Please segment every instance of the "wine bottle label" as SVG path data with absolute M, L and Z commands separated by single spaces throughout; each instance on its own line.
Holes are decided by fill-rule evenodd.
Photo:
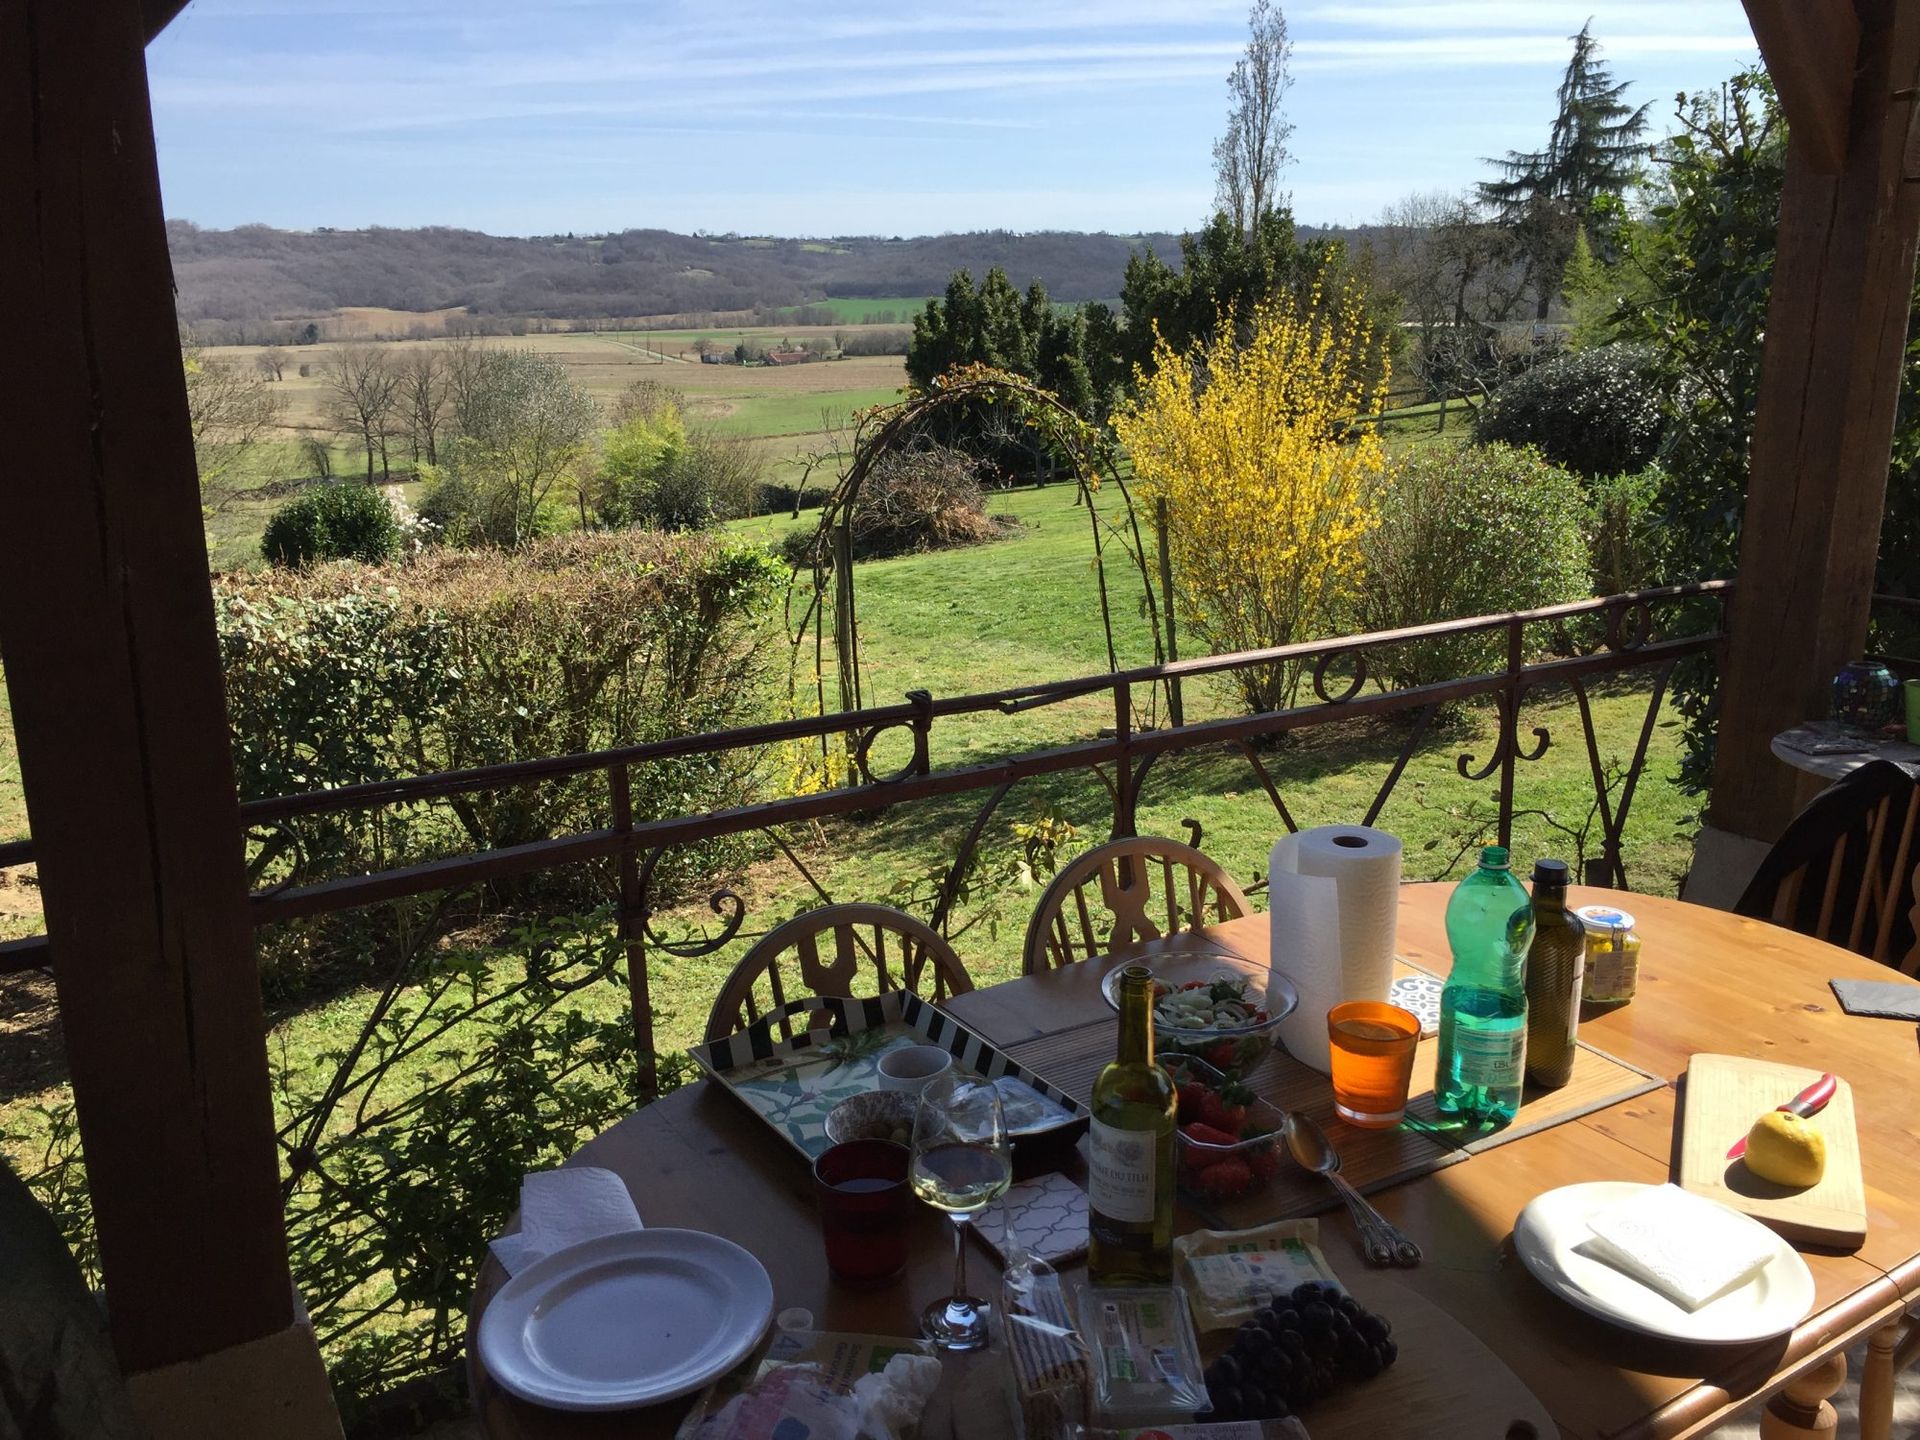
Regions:
M 1152 1224 L 1155 1218 L 1155 1137 L 1154 1133 L 1122 1128 L 1094 1118 L 1090 1128 L 1090 1170 L 1089 1201 L 1091 1210 L 1118 1222 L 1132 1224 Z
M 1460 1082 L 1465 1085 L 1496 1089 L 1520 1083 L 1524 1069 L 1526 1032 L 1523 1025 L 1511 1029 L 1483 1030 L 1461 1026 L 1453 1033 L 1454 1049 Z

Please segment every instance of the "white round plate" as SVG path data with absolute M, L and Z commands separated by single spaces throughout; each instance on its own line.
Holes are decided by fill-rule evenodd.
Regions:
M 1773 1257 L 1746 1283 L 1691 1313 L 1638 1281 L 1578 1249 L 1593 1236 L 1586 1220 L 1594 1213 L 1648 1187 L 1637 1183 L 1604 1181 L 1571 1185 L 1539 1195 L 1523 1209 L 1513 1228 L 1516 1251 L 1530 1272 L 1548 1289 L 1575 1306 L 1625 1328 L 1656 1337 L 1695 1343 L 1732 1344 L 1757 1342 L 1789 1331 L 1810 1312 L 1815 1298 L 1814 1281 L 1803 1259 L 1781 1237 L 1749 1217 L 1743 1217 L 1772 1247 Z
M 773 1289 L 767 1271 L 753 1255 L 728 1240 L 703 1232 L 678 1229 L 642 1229 L 599 1237 L 551 1254 L 515 1276 L 498 1292 L 482 1317 L 478 1340 L 481 1360 L 504 1389 L 524 1400 L 567 1411 L 608 1411 L 647 1405 L 692 1393 L 738 1364 L 759 1343 L 773 1312 Z

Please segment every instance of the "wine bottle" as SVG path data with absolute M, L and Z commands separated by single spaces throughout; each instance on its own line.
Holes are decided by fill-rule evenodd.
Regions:
M 1527 1014 L 1527 1077 L 1543 1088 L 1556 1089 L 1567 1084 L 1572 1072 L 1583 982 L 1584 938 L 1582 922 L 1566 908 L 1569 868 L 1563 860 L 1536 860 L 1533 875 L 1532 908 L 1535 928 L 1526 963 Z
M 1135 963 L 1123 969 L 1120 985 L 1119 1045 L 1116 1059 L 1102 1070 L 1093 1087 L 1090 1134 L 1089 1223 L 1089 1275 L 1096 1284 L 1167 1284 L 1171 1278 L 1177 1096 L 1172 1078 L 1154 1061 L 1153 978 L 1147 967 Z
M 1525 1074 L 1527 1003 L 1524 969 L 1534 927 L 1531 903 L 1525 888 L 1511 875 L 1506 847 L 1485 847 L 1478 869 L 1457 885 L 1446 909 L 1446 927 L 1453 964 L 1442 992 L 1435 1091 L 1435 1108 L 1443 1121 L 1492 1131 L 1511 1123 L 1520 1104 Z

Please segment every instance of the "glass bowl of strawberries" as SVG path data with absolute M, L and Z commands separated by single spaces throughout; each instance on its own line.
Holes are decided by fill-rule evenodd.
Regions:
M 1200 1059 L 1188 1056 L 1164 1056 L 1160 1061 L 1177 1083 L 1178 1125 L 1176 1133 L 1177 1179 L 1181 1190 L 1205 1204 L 1220 1204 L 1263 1192 L 1284 1160 L 1283 1113 L 1228 1074 Z

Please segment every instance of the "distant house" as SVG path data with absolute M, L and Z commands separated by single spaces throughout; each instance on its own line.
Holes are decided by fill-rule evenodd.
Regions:
M 725 364 L 734 363 L 735 358 L 732 352 L 715 351 L 706 352 L 700 356 L 701 363 L 708 364 Z
M 778 349 L 765 352 L 764 360 L 770 365 L 783 365 L 807 363 L 818 358 L 813 352 L 805 349 Z

